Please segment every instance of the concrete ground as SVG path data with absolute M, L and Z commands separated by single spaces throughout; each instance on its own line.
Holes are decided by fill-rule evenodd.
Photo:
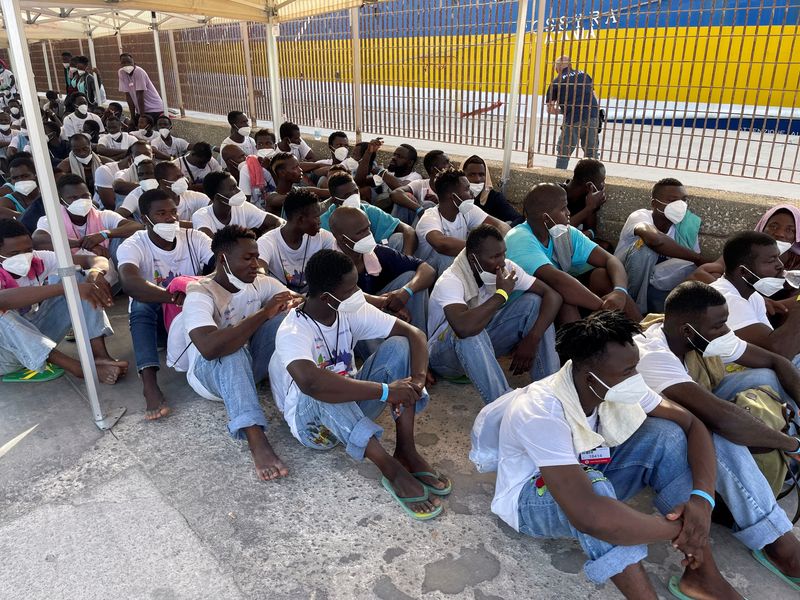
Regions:
M 272 424 L 270 439 L 291 470 L 290 478 L 272 483 L 257 482 L 247 448 L 226 435 L 224 406 L 196 398 L 179 374 L 163 369 L 160 380 L 176 411 L 173 416 L 157 423 L 144 423 L 139 383 L 134 374 L 113 388 L 103 387 L 109 406 L 127 406 L 128 412 L 111 432 L 96 429 L 87 405 L 67 377 L 43 385 L 1 384 L 0 395 L 0 597 L 5 600 L 180 599 L 382 599 L 595 599 L 620 597 L 611 584 L 600 588 L 588 583 L 580 571 L 585 557 L 572 541 L 536 541 L 513 532 L 489 512 L 495 475 L 478 475 L 468 459 L 470 425 L 482 404 L 472 387 L 441 383 L 432 388 L 433 403 L 419 421 L 417 439 L 424 453 L 453 480 L 454 488 L 443 516 L 427 524 L 410 521 L 381 487 L 374 466 L 354 463 L 340 448 L 327 452 L 308 451 L 293 439 L 265 389 L 263 403 Z M 728 532 L 715 527 L 713 538 L 716 559 L 726 577 L 750 599 L 788 600 L 799 595 L 756 563 Z M 652 545 L 646 566 L 662 598 L 670 597 L 663 582 L 680 571 L 679 558 L 666 544 Z M 117 356 L 132 360 L 123 302 L 118 303 L 111 318 L 117 334 L 110 345 Z M 385 416 L 385 443 L 391 447 L 394 432 Z M 35 429 L 14 444 L 7 443 L 35 425 Z M 647 511 L 647 498 L 642 496 L 635 505 Z

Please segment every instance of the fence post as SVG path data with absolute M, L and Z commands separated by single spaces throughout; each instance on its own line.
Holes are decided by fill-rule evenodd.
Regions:
M 355 138 L 356 143 L 362 142 L 363 118 L 362 79 L 362 70 L 361 43 L 360 35 L 359 12 L 359 7 L 354 7 L 350 9 L 350 16 L 352 40 L 352 65 L 353 63 L 352 84 L 353 120 L 354 120 Z
M 541 63 L 544 46 L 544 26 L 546 6 L 546 0 L 537 0 L 538 9 L 535 44 L 535 51 L 532 81 L 529 89 L 531 96 L 534 100 L 531 113 L 531 118 L 529 124 L 529 135 L 527 153 L 527 168 L 532 168 L 535 151 L 535 140 L 539 125 L 539 86 L 541 74 Z
M 248 112 L 252 123 L 255 125 L 257 120 L 254 84 L 254 79 L 249 40 L 249 26 L 247 21 L 240 21 L 240 35 L 243 47 L 246 84 L 248 99 Z
M 185 109 L 183 101 L 179 70 L 175 43 L 174 38 L 174 32 L 170 29 L 168 33 L 169 49 L 175 83 L 177 102 L 181 117 L 185 117 Z
M 53 85 L 48 57 L 47 48 L 47 44 L 45 41 L 41 41 L 41 46 L 43 57 L 44 66 L 45 66 L 48 85 L 48 90 L 54 90 Z
M 52 40 L 47 41 L 50 57 L 50 62 L 53 67 L 54 71 L 54 75 L 60 74 L 60 76 L 56 77 L 55 76 L 56 86 L 54 89 L 60 93 L 61 89 L 60 83 L 64 80 L 64 70 L 60 62 L 58 63 L 55 62 L 55 56 L 53 51 Z
M 154 44 L 159 80 L 159 84 L 163 107 L 163 114 L 168 115 L 168 104 L 162 58 L 160 48 L 160 44 L 159 35 L 156 17 L 156 12 L 152 11 L 151 14 L 151 25 L 153 33 Z M 144 113 L 146 107 L 140 107 L 140 113 Z
M 270 15 L 266 30 L 266 39 L 267 63 L 270 86 L 270 93 L 273 129 L 277 136 L 277 131 L 283 120 L 283 110 L 281 96 L 279 66 L 279 61 L 276 30 L 279 26 L 274 21 L 274 17 Z
M 518 0 L 517 7 L 517 17 L 514 44 L 514 52 L 510 88 L 507 96 L 508 102 L 505 124 L 502 173 L 501 184 L 504 192 L 509 179 L 511 164 L 512 146 L 514 138 L 514 124 L 518 116 L 519 100 L 519 90 L 520 86 L 527 15 L 527 0 Z

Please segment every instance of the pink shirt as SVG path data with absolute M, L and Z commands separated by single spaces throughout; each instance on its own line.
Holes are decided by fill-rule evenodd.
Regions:
M 158 92 L 149 77 L 146 71 L 140 67 L 136 66 L 134 70 L 130 75 L 120 68 L 118 72 L 119 82 L 119 91 L 123 93 L 129 93 L 135 103 L 138 102 L 136 92 L 144 90 L 144 108 L 137 106 L 137 111 L 147 113 L 159 113 L 163 112 L 163 102 Z

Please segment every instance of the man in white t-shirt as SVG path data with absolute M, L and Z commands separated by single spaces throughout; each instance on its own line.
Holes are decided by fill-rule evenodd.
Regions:
M 138 187 L 139 182 L 139 178 L 137 174 L 137 167 L 142 160 L 153 160 L 152 149 L 148 143 L 140 141 L 130 146 L 129 150 L 133 161 L 127 167 L 114 174 L 112 186 L 114 191 L 117 196 L 118 203 L 121 203 L 125 196 Z
M 129 133 L 122 131 L 122 124 L 119 118 L 113 115 L 106 118 L 105 124 L 107 132 L 99 137 L 96 150 L 98 154 L 119 161 L 128 155 L 128 148 L 137 142 L 137 138 Z
M 234 178 L 228 172 L 214 172 L 206 176 L 204 180 L 204 191 L 207 197 L 211 200 L 211 204 L 196 211 L 192 217 L 193 227 L 211 237 L 218 230 L 227 225 L 237 225 L 254 230 L 258 236 L 283 224 L 282 219 L 266 212 L 246 201 L 246 196 L 239 188 Z
M 657 182 L 651 190 L 651 209 L 640 209 L 633 212 L 627 219 L 621 231 L 619 241 L 614 255 L 622 261 L 628 274 L 628 289 L 632 298 L 636 299 L 638 308 L 642 314 L 649 312 L 663 312 L 663 302 L 670 290 L 693 273 L 697 266 L 710 262 L 700 254 L 699 237 L 701 219 L 688 208 L 688 193 L 680 181 L 672 178 L 666 178 Z
M 146 401 L 145 418 L 151 421 L 170 414 L 166 399 L 158 385 L 157 374 L 160 367 L 158 340 L 167 338 L 164 317 L 164 305 L 182 306 L 186 293 L 169 290 L 171 282 L 181 276 L 200 276 L 212 260 L 211 240 L 201 232 L 180 228 L 177 206 L 167 193 L 157 188 L 142 194 L 139 200 L 139 211 L 146 229 L 138 232 L 123 242 L 117 253 L 120 277 L 124 292 L 131 297 L 129 320 L 137 369 L 143 382 L 143 394 Z
M 283 122 L 278 129 L 280 140 L 277 146 L 281 152 L 292 153 L 299 162 L 315 162 L 316 158 L 313 151 L 307 143 L 302 139 L 299 126 L 291 122 Z
M 158 134 L 151 142 L 155 157 L 160 160 L 174 160 L 178 157 L 182 156 L 189 150 L 189 144 L 187 140 L 173 136 L 172 131 L 173 126 L 171 118 L 166 115 L 160 115 L 156 121 L 156 127 Z
M 428 175 L 428 179 L 416 179 L 399 188 L 393 190 L 390 194 L 390 198 L 394 204 L 391 210 L 392 215 L 409 225 L 413 225 L 425 209 L 429 208 L 438 203 L 437 195 L 431 188 L 431 182 L 435 175 L 453 166 L 448 156 L 441 150 L 428 151 L 423 159 L 423 165 Z
M 54 252 L 34 249 L 32 238 L 23 224 L 13 219 L 0 219 L 0 374 L 4 382 L 33 382 L 54 380 L 66 371 L 81 379 L 83 374 L 80 362 L 56 349 L 72 326 L 62 283 L 58 275 L 59 266 Z M 83 313 L 99 379 L 102 383 L 113 384 L 127 373 L 128 362 L 114 360 L 108 353 L 105 338 L 114 334 L 105 310 L 114 304 L 110 288 L 104 276 L 110 266 L 106 258 L 90 255 L 73 256 L 74 263 L 83 270 L 76 274 Z
M 63 118 L 62 133 L 62 139 L 69 140 L 74 134 L 83 132 L 83 124 L 88 119 L 94 121 L 99 125 L 101 134 L 105 132 L 105 128 L 100 117 L 90 111 L 88 102 L 85 96 L 81 94 L 76 94 L 73 100 L 74 112 L 67 115 Z
M 284 211 L 287 220 L 285 224 L 264 234 L 258 239 L 259 259 L 269 274 L 295 292 L 305 293 L 308 288 L 304 273 L 307 262 L 318 250 L 335 248 L 335 240 L 333 235 L 320 227 L 320 206 L 318 197 L 313 193 L 302 188 L 289 191 L 284 204 Z
M 250 202 L 263 210 L 267 209 L 265 200 L 267 195 L 275 191 L 276 185 L 273 176 L 269 170 L 270 158 L 278 152 L 275 146 L 275 135 L 267 129 L 261 129 L 253 135 L 257 146 L 257 155 L 248 156 L 238 167 L 238 180 L 240 189 L 244 192 Z
M 184 177 L 186 177 L 190 184 L 190 190 L 203 192 L 203 181 L 206 175 L 212 172 L 217 172 L 222 170 L 220 164 L 212 155 L 212 150 L 210 145 L 205 142 L 197 142 L 187 154 L 179 158 L 174 161 L 179 167 Z
M 252 128 L 248 115 L 241 111 L 235 110 L 228 113 L 227 118 L 230 128 L 230 132 L 228 137 L 224 139 L 220 145 L 220 154 L 227 145 L 234 145 L 239 147 L 246 156 L 256 154 L 257 150 L 255 141 L 250 135 Z
M 472 381 L 485 403 L 489 403 L 510 390 L 505 374 L 496 357 L 512 354 L 511 370 L 515 375 L 528 372 L 533 382 L 558 371 L 559 363 L 555 351 L 555 335 L 553 323 L 561 306 L 561 297 L 544 283 L 526 273 L 514 263 L 506 259 L 504 238 L 492 225 L 482 225 L 468 234 L 465 248 L 435 284 L 430 298 L 428 316 L 428 345 L 431 369 L 440 376 L 455 379 L 466 376 Z M 518 297 L 510 300 L 510 295 L 516 292 Z
M 178 209 L 178 217 L 182 227 L 192 228 L 192 216 L 200 209 L 209 205 L 210 199 L 203 193 L 190 190 L 188 181 L 182 174 L 177 165 L 171 162 L 160 162 L 153 168 L 153 177 L 158 183 L 158 188 L 168 194 L 176 204 Z M 138 214 L 138 200 L 145 189 L 141 186 L 129 194 L 117 210 L 119 214 L 128 217 Z M 141 181 L 147 181 L 146 177 Z
M 710 285 L 716 289 L 725 297 L 729 312 L 727 325 L 739 337 L 749 343 L 771 351 L 792 360 L 795 366 L 800 367 L 800 302 L 790 302 L 788 307 L 784 304 L 770 302 L 781 324 L 775 328 L 770 322 L 765 300 L 787 288 L 784 267 L 780 259 L 780 252 L 774 239 L 766 234 L 753 231 L 736 233 L 726 243 L 723 250 L 725 274 Z
M 725 298 L 711 286 L 698 282 L 684 282 L 667 296 L 663 321 L 657 320 L 635 339 L 641 355 L 637 369 L 651 389 L 689 410 L 704 422 L 709 429 L 735 443 L 751 447 L 772 448 L 785 451 L 799 450 L 797 439 L 769 427 L 732 402 L 738 392 L 767 385 L 779 392 L 782 401 L 796 405 L 800 397 L 800 374 L 788 359 L 741 340 L 727 325 L 728 313 Z M 727 373 L 724 365 L 732 363 L 747 368 Z
M 492 225 L 504 235 L 510 230 L 508 225 L 490 216 L 474 204 L 474 197 L 471 191 L 469 182 L 461 170 L 447 169 L 437 174 L 434 184 L 439 197 L 439 205 L 426 209 L 416 225 L 418 241 L 417 257 L 431 264 L 440 276 L 451 265 L 454 259 L 465 247 L 465 241 L 469 232 L 484 223 Z
M 696 598 L 741 598 L 716 568 L 708 538 L 716 489 L 723 496 L 735 524 L 731 534 L 753 552 L 758 560 L 792 576 L 800 575 L 800 542 L 791 534 L 792 526 L 747 449 L 708 431 L 697 417 L 651 390 L 636 372 L 639 353 L 633 340 L 640 327 L 620 312 L 601 311 L 567 325 L 559 332 L 558 353 L 567 362 L 557 374 L 507 395 L 482 410 L 472 431 L 474 443 L 471 456 L 495 457 L 482 470 L 498 469 L 492 511 L 515 530 L 538 539 L 575 538 L 588 558 L 583 571 L 590 581 L 599 585 L 610 580 L 626 598 L 658 598 L 643 566 L 650 543 L 669 542 L 684 555 L 685 572 L 668 581 L 674 596 Z M 653 503 L 660 513 L 641 512 L 624 503 L 646 487 L 653 489 Z
M 224 401 L 228 415 L 228 430 L 235 439 L 247 439 L 259 479 L 266 481 L 286 476 L 289 472 L 273 450 L 266 436 L 267 420 L 260 404 L 256 386 L 267 374 L 268 365 L 275 348 L 275 336 L 288 308 L 301 300 L 273 278 L 259 274 L 258 251 L 254 232 L 235 225 L 225 227 L 215 233 L 211 245 L 216 267 L 214 274 L 188 286 L 182 313 L 173 321 L 169 333 L 167 362 L 180 371 L 186 371 L 188 383 L 203 398 Z
M 366 457 L 378 467 L 383 476 L 382 485 L 412 519 L 425 520 L 438 516 L 443 511 L 438 497 L 450 493 L 450 481 L 438 473 L 416 450 L 414 438 L 415 414 L 424 408 L 430 398 L 424 388 L 428 359 L 424 334 L 417 329 L 369 305 L 357 285 L 358 273 L 350 257 L 332 250 L 321 250 L 310 259 L 306 267 L 309 290 L 307 299 L 303 305 L 290 311 L 278 330 L 275 352 L 268 368 L 273 398 L 284 416 L 294 437 L 307 447 L 318 450 L 329 449 L 342 442 L 350 456 L 359 461 Z M 389 403 L 397 430 L 397 444 L 393 455 L 388 454 L 378 441 L 383 429 L 373 421 Z M 360 369 L 356 368 L 352 349 L 360 339 L 388 338 Z

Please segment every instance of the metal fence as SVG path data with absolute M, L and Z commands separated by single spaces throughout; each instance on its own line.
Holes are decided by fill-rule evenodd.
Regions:
M 489 148 L 527 151 L 528 163 L 554 163 L 563 116 L 547 113 L 543 98 L 554 76 L 553 63 L 559 56 L 571 56 L 573 67 L 590 74 L 607 121 L 599 138 L 599 158 L 609 162 L 794 182 L 800 180 L 798 142 L 800 131 L 800 51 L 795 50 L 800 16 L 800 0 L 548 0 L 537 3 L 532 0 L 392 0 L 281 24 L 277 40 L 283 116 L 303 126 L 387 135 L 414 140 L 455 144 L 477 150 Z M 223 115 L 233 109 L 247 110 L 262 121 L 272 121 L 267 53 L 267 25 L 259 23 L 222 23 L 158 34 L 170 107 Z M 120 46 L 157 80 L 153 35 L 149 33 L 94 39 L 98 67 L 105 75 L 108 98 L 121 100 L 115 80 Z M 63 91 L 60 51 L 86 49 L 86 40 L 49 41 L 45 53 L 38 41 L 30 44 L 37 86 L 46 88 L 45 59 Z M 509 114 L 514 92 L 520 94 L 517 114 Z M 520 11 L 525 11 L 524 28 L 517 28 Z M 515 69 L 520 87 L 511 89 Z M 515 62 L 516 40 L 523 44 Z

